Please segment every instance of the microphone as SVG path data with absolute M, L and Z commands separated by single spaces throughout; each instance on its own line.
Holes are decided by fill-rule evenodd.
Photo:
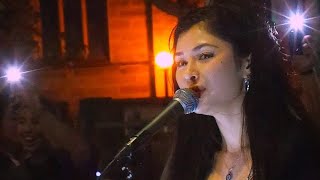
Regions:
M 145 142 L 148 138 L 155 134 L 158 130 L 170 120 L 178 117 L 183 114 L 187 114 L 191 113 L 195 111 L 198 105 L 199 101 L 199 93 L 190 89 L 184 88 L 186 89 L 180 89 L 175 92 L 173 99 L 166 108 L 141 130 L 137 134 L 130 138 L 129 142 L 125 144 L 125 145 L 116 155 L 113 159 L 104 169 L 101 173 L 100 178 L 114 163 L 114 162 L 119 161 L 120 158 L 128 154 L 130 150 L 140 144 Z

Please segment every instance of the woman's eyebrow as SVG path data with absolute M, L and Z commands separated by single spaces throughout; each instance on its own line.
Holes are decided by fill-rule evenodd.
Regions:
M 217 46 L 212 44 L 206 43 L 204 43 L 199 45 L 195 47 L 194 47 L 192 51 L 197 51 L 201 49 L 203 47 L 208 46 L 216 48 L 220 48 Z
M 177 52 L 173 55 L 176 56 L 181 56 L 185 53 L 181 52 Z
M 200 44 L 192 49 L 192 51 L 197 51 L 201 49 L 203 47 L 207 46 L 216 48 L 220 48 L 216 45 L 215 45 L 207 43 L 202 43 L 204 44 Z M 173 55 L 176 56 L 181 56 L 185 53 L 181 52 L 177 52 Z

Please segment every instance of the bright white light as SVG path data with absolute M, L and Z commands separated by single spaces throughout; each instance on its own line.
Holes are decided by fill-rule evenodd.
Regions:
M 15 67 L 11 67 L 7 69 L 6 73 L 7 81 L 12 82 L 16 82 L 20 80 L 22 76 L 21 77 L 21 72 L 19 68 Z
M 173 62 L 173 58 L 172 54 L 171 54 L 168 52 L 161 52 L 157 54 L 155 60 L 156 63 L 159 67 L 164 69 L 169 68 L 172 66 Z
M 303 16 L 304 15 L 298 14 L 293 14 L 289 19 L 290 28 L 296 30 L 302 30 L 304 25 L 305 20 Z
M 98 170 L 96 173 L 97 178 L 98 177 L 102 175 L 101 174 Z

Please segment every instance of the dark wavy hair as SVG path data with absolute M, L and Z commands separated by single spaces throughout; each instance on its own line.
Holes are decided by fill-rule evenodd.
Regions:
M 177 25 L 173 31 L 173 50 L 174 52 L 179 37 L 197 23 L 204 22 L 208 32 L 221 38 L 232 45 L 236 55 L 240 57 L 247 57 L 251 53 L 250 76 L 250 90 L 245 94 L 243 105 L 243 136 L 248 137 L 250 146 L 254 180 L 275 179 L 282 178 L 287 179 L 299 177 L 299 168 L 306 158 L 295 157 L 298 152 L 304 152 L 302 149 L 310 138 L 305 138 L 305 130 L 309 121 L 298 95 L 290 83 L 290 68 L 286 68 L 287 64 L 284 60 L 284 56 L 280 51 L 279 41 L 277 41 L 274 27 L 269 20 L 270 16 L 265 5 L 257 4 L 252 1 L 217 1 L 209 7 L 200 8 L 193 10 L 184 17 L 179 18 Z M 174 179 L 195 180 L 206 179 L 213 169 L 215 153 L 221 150 L 222 138 L 217 125 L 213 117 L 195 114 L 191 114 L 179 118 L 177 125 L 176 138 L 173 149 L 163 174 L 163 179 Z M 291 169 L 296 172 L 290 174 Z M 178 83 L 174 80 L 176 88 Z M 173 76 L 175 76 L 175 66 L 174 71 Z

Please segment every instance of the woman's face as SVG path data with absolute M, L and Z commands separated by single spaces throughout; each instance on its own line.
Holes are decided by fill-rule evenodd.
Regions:
M 27 94 L 25 95 L 16 95 L 16 99 L 11 108 L 11 118 L 13 118 L 17 123 L 17 134 L 20 142 L 26 151 L 33 151 L 37 149 L 40 145 L 43 139 L 42 138 L 41 128 L 39 124 L 39 114 L 40 110 L 39 108 L 40 106 L 37 97 L 32 95 Z
M 27 108 L 22 110 L 16 115 L 17 125 L 17 131 L 19 138 L 19 139 L 23 146 L 25 150 L 32 151 L 36 150 L 40 145 L 42 141 L 42 136 L 40 127 L 39 123 L 39 119 L 36 114 L 36 113 L 31 110 Z
M 245 74 L 242 65 L 235 64 L 235 55 L 231 44 L 212 34 L 207 32 L 204 22 L 201 22 L 191 27 L 190 29 L 179 36 L 177 43 L 175 55 L 175 62 L 177 67 L 176 74 L 176 80 L 180 88 L 188 88 L 192 86 L 198 86 L 201 91 L 201 95 L 196 113 L 210 115 L 212 115 L 212 111 L 219 110 L 227 106 L 244 93 L 242 86 L 243 79 Z

